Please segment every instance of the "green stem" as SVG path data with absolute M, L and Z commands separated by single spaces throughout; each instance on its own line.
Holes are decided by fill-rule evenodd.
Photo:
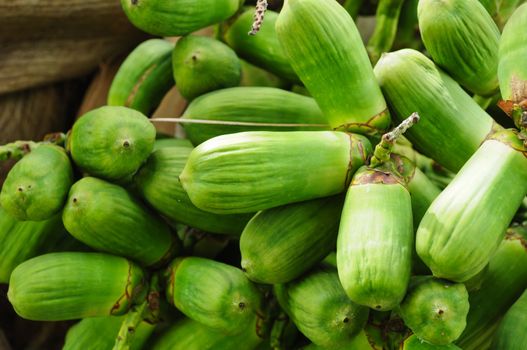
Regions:
M 264 19 L 265 13 L 267 9 L 268 5 L 267 0 L 258 0 L 256 4 L 256 8 L 254 17 L 254 21 L 252 25 L 251 29 L 248 34 L 251 35 L 256 35 L 260 29 Z
M 475 95 L 474 94 L 473 99 L 482 109 L 486 110 L 492 102 L 494 98 L 494 96 L 487 96 Z
M 346 0 L 343 5 L 343 6 L 355 21 L 356 20 L 358 16 L 359 12 L 364 0 Z
M 394 42 L 396 35 L 400 12 L 404 1 L 402 0 L 380 0 L 377 8 L 376 17 L 376 26 L 374 32 L 367 45 L 367 50 L 369 54 L 372 64 L 375 64 L 380 58 L 382 53 L 390 51 Z

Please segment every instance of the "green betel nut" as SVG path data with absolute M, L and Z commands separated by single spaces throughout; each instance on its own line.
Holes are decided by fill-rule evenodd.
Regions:
M 122 180 L 134 174 L 152 151 L 156 133 L 155 128 L 145 116 L 138 111 L 124 107 L 114 106 L 104 106 L 91 111 L 85 114 L 77 120 L 72 129 L 68 142 L 71 155 L 75 163 L 88 174 L 110 180 Z
M 15 164 L 9 173 L 3 185 L 0 197 L 0 202 L 3 208 L 11 215 L 19 220 L 27 220 L 36 221 L 49 219 L 60 211 L 64 205 L 69 189 L 73 182 L 73 170 L 69 159 L 63 148 L 53 145 L 40 145 Z
M 144 271 L 138 266 L 130 261 L 123 258 L 97 253 L 51 253 L 31 259 L 21 264 L 13 271 L 9 283 L 8 298 L 17 313 L 24 318 L 37 321 L 50 321 L 69 320 L 87 317 L 93 317 L 115 315 L 122 315 L 134 304 L 146 296 L 146 284 Z
M 460 350 L 462 349 L 453 344 L 441 345 L 434 345 L 420 339 L 415 334 L 405 339 L 402 350 Z
M 427 342 L 438 345 L 445 345 L 457 340 L 465 328 L 467 315 L 469 310 L 469 295 L 464 285 L 460 283 L 456 284 L 445 280 L 439 280 L 432 277 L 424 276 L 412 278 L 407 294 L 399 307 L 398 312 L 402 317 L 406 325 L 421 339 Z

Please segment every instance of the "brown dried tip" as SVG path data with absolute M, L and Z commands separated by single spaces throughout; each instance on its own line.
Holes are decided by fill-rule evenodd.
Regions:
M 263 22 L 265 13 L 268 6 L 267 0 L 258 0 L 256 6 L 256 10 L 254 15 L 254 19 L 251 30 L 248 34 L 251 35 L 256 35 L 259 31 Z

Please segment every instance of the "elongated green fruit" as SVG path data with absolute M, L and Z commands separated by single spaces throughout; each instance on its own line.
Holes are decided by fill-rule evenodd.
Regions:
M 508 226 L 527 193 L 527 152 L 515 132 L 507 130 L 495 134 L 481 146 L 479 150 L 474 154 L 443 192 L 435 200 L 424 216 L 418 229 L 416 239 L 416 248 L 420 257 L 430 268 L 435 276 L 461 282 L 468 280 L 482 270 L 498 247 Z
M 241 80 L 239 86 L 244 87 L 258 86 L 263 87 L 288 88 L 291 84 L 266 70 L 265 70 L 242 59 L 240 59 L 241 65 Z
M 40 145 L 15 164 L 7 176 L 0 193 L 0 203 L 7 212 L 19 220 L 27 220 L 36 221 L 49 219 L 59 212 L 64 205 L 69 189 L 73 182 L 73 171 L 69 158 L 62 147 L 51 145 Z
M 229 47 L 223 43 L 215 39 L 207 37 L 190 35 L 183 38 L 178 41 L 172 55 L 172 61 L 174 78 L 177 83 L 178 90 L 187 100 L 191 100 L 207 92 L 224 88 L 236 86 L 240 83 L 241 75 L 241 63 L 235 52 Z
M 279 40 L 294 70 L 319 105 L 332 128 L 347 131 L 373 135 L 384 132 L 390 125 L 390 118 L 383 95 L 375 79 L 367 53 L 359 33 L 352 18 L 337 1 L 303 0 L 287 0 L 284 5 L 276 23 L 276 31 Z
M 263 87 L 235 87 L 211 92 L 195 99 L 189 104 L 182 117 L 184 119 L 215 120 L 237 122 L 250 122 L 283 124 L 287 123 L 298 124 L 317 124 L 327 125 L 326 127 L 293 126 L 289 127 L 255 126 L 231 125 L 184 124 L 184 128 L 189 139 L 196 145 L 216 136 L 238 132 L 263 130 L 270 131 L 329 130 L 329 126 L 319 107 L 312 98 L 293 93 L 282 89 Z
M 456 343 L 460 347 L 465 350 L 476 350 L 484 348 L 480 344 L 489 343 L 499 320 L 507 311 L 510 307 L 521 295 L 527 287 L 527 230 L 518 227 L 509 229 L 505 238 L 501 243 L 498 249 L 489 262 L 489 267 L 479 290 L 469 293 L 470 309 L 467 318 L 467 325 L 463 333 Z
M 125 317 L 107 316 L 101 317 L 85 318 L 70 328 L 66 334 L 64 346 L 62 350 L 113 349 L 120 327 Z M 156 326 L 142 321 L 139 326 L 135 330 L 131 344 L 130 350 L 141 350 L 154 330 Z
M 68 234 L 63 227 L 60 213 L 55 215 L 49 219 L 40 221 L 20 221 L 11 216 L 0 206 L 0 257 L 0 283 L 8 283 L 11 273 L 15 267 L 24 261 L 39 255 L 42 251 L 55 244 Z
M 462 349 L 453 344 L 441 345 L 437 345 L 431 344 L 420 339 L 416 335 L 412 335 L 404 341 L 403 345 L 402 350 L 460 350 Z
M 338 348 L 350 342 L 363 328 L 368 317 L 368 309 L 355 303 L 348 298 L 339 281 L 337 273 L 332 267 L 320 267 L 300 278 L 289 283 L 275 285 L 274 290 L 280 305 L 293 321 L 301 332 L 314 343 L 320 346 Z
M 422 39 L 428 52 L 436 64 L 442 67 L 457 81 L 469 90 L 477 94 L 486 96 L 494 94 L 498 89 L 498 79 L 497 75 L 498 63 L 498 54 L 500 38 L 500 31 L 482 4 L 477 0 L 420 0 L 418 7 L 419 26 Z
M 329 131 L 297 132 L 248 132 L 219 136 L 203 143 L 192 151 L 180 179 L 191 200 L 198 208 L 215 213 L 244 213 L 257 211 L 295 202 L 333 195 L 344 191 L 351 175 L 363 164 L 371 150 L 370 142 L 364 136 Z
M 145 163 L 134 177 L 134 182 L 138 191 L 147 202 L 160 213 L 173 220 L 208 232 L 235 235 L 240 235 L 243 229 L 253 214 L 223 215 L 213 214 L 202 210 L 193 205 L 182 186 L 179 177 L 193 148 L 192 146 L 180 146 L 178 147 L 167 147 L 153 152 Z
M 235 267 L 211 260 L 197 257 L 176 258 L 166 270 L 167 286 L 166 296 L 168 301 L 188 317 L 205 325 L 227 334 L 232 335 L 240 334 L 248 327 L 253 325 L 262 306 L 262 294 L 255 285 L 247 279 L 241 270 Z
M 456 340 L 461 334 L 465 328 L 466 324 L 466 319 L 469 309 L 468 293 L 464 285 L 460 283 L 454 283 L 444 280 L 436 279 L 430 276 L 419 276 L 413 278 L 409 286 L 407 294 L 398 309 L 398 311 L 407 326 L 421 339 L 432 344 L 439 345 L 446 345 Z
M 355 350 L 373 350 L 375 349 L 370 343 L 367 335 L 363 329 L 347 344 L 347 348 Z M 307 346 L 302 348 L 304 350 L 328 350 L 332 348 L 330 348 L 319 346 L 313 343 L 312 343 Z
M 491 349 L 500 350 L 519 350 L 527 348 L 527 336 L 524 328 L 527 320 L 527 292 L 524 292 L 521 297 L 517 300 L 507 312 L 502 320 L 494 338 Z
M 137 110 L 148 116 L 159 104 L 166 93 L 174 84 L 172 69 L 172 52 L 175 45 L 168 41 L 160 39 L 151 39 L 142 43 L 133 50 L 121 65 L 113 80 L 108 94 L 107 103 L 111 106 L 124 106 Z
M 228 45 L 232 47 L 240 57 L 245 59 L 249 62 L 265 69 L 275 74 L 280 77 L 293 82 L 299 82 L 299 80 L 278 40 L 275 28 L 275 24 L 278 17 L 278 13 L 268 10 L 265 15 L 265 22 L 258 34 L 251 36 L 247 35 L 247 30 L 252 26 L 254 10 L 250 9 L 241 14 L 229 27 L 224 34 L 224 38 Z
M 97 253 L 51 253 L 36 257 L 20 264 L 12 273 L 9 283 L 8 298 L 17 313 L 23 318 L 39 321 L 53 321 L 124 314 L 135 303 L 146 295 L 145 274 L 141 268 L 130 261 L 123 258 Z
M 162 148 L 177 147 L 192 147 L 192 143 L 187 139 L 181 139 L 168 137 L 168 138 L 157 139 L 154 144 L 154 150 L 152 151 L 155 151 Z
M 525 59 L 527 52 L 527 38 L 523 35 L 517 34 L 524 31 L 527 24 L 527 4 L 522 4 L 514 13 L 504 27 L 499 49 L 499 58 L 498 75 L 500 88 L 503 99 L 512 101 L 516 103 L 521 103 L 527 101 L 527 63 Z
M 68 140 L 70 153 L 73 159 L 78 166 L 91 175 L 111 180 L 119 180 L 134 174 L 152 151 L 155 140 L 155 128 L 144 115 L 137 111 L 125 107 L 111 106 L 104 106 L 91 111 L 85 114 L 74 124 Z
M 180 247 L 176 237 L 172 235 L 168 226 L 158 217 L 150 211 L 127 191 L 121 187 L 96 178 L 87 177 L 80 180 L 72 186 L 67 203 L 63 212 L 63 221 L 66 228 L 75 238 L 98 250 L 131 258 L 147 266 L 153 266 L 162 265 L 171 259 Z
M 234 15 L 243 2 L 240 0 L 204 0 L 200 1 L 188 0 L 121 0 L 121 5 L 130 22 L 140 29 L 150 34 L 162 36 L 180 36 L 188 34 L 197 30 L 222 21 Z
M 409 49 L 404 49 L 392 53 L 384 54 L 377 64 L 374 71 L 388 102 L 392 108 L 394 121 L 400 122 L 412 113 L 418 112 L 421 118 L 420 122 L 407 132 L 406 136 L 419 151 L 435 160 L 448 169 L 457 172 L 476 150 L 494 128 L 501 129 L 483 109 L 452 79 L 436 67 L 433 62 L 417 51 Z
M 240 238 L 241 266 L 248 277 L 255 282 L 273 284 L 288 282 L 298 277 L 318 263 L 335 248 L 338 230 L 338 225 L 343 203 L 343 196 L 335 196 L 291 204 L 262 211 L 249 221 Z
M 337 243 L 337 263 L 340 281 L 350 299 L 358 303 L 381 311 L 390 310 L 397 306 L 405 295 L 409 280 L 412 261 L 412 249 L 414 238 L 412 219 L 411 197 L 403 182 L 390 172 L 363 167 L 357 171 L 348 190 L 341 218 Z

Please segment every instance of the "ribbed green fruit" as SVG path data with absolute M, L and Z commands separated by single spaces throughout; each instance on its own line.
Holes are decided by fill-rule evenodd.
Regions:
M 247 35 L 248 30 L 251 26 L 254 20 L 254 9 L 249 9 L 241 14 L 228 28 L 224 34 L 224 38 L 228 45 L 233 48 L 240 57 L 275 74 L 280 77 L 293 82 L 300 82 L 285 53 L 281 46 L 276 33 L 275 26 L 278 17 L 278 13 L 270 10 L 266 11 L 264 24 L 257 35 L 251 36 Z
M 197 257 L 176 258 L 166 270 L 167 286 L 166 295 L 168 301 L 188 317 L 207 326 L 229 335 L 240 334 L 249 327 L 254 325 L 262 306 L 262 294 L 254 284 L 248 280 L 240 269 L 232 266 L 211 260 Z
M 466 324 L 466 319 L 469 309 L 468 293 L 464 285 L 460 283 L 454 283 L 444 280 L 436 279 L 430 276 L 419 276 L 411 279 L 407 294 L 399 306 L 398 311 L 407 326 L 421 339 L 432 344 L 439 345 L 446 345 L 456 340 L 461 334 L 465 328 Z
M 64 346 L 61 350 L 97 350 L 112 349 L 114 345 L 122 323 L 126 317 L 109 316 L 105 317 L 96 317 L 83 319 L 71 327 L 66 334 Z M 156 326 L 143 321 L 139 325 L 135 330 L 133 336 L 129 350 L 141 350 L 150 336 L 153 332 Z
M 310 269 L 330 253 L 335 248 L 341 211 L 344 200 L 343 196 L 335 196 L 287 205 L 265 210 L 258 213 L 249 221 L 240 238 L 241 266 L 248 278 L 256 282 L 269 284 L 286 283 L 298 277 Z
M 137 111 L 125 107 L 113 106 L 105 106 L 93 110 L 85 114 L 74 124 L 68 140 L 69 150 L 74 161 L 83 170 L 91 175 L 111 180 L 120 180 L 134 174 L 152 151 L 156 136 L 155 128 L 144 115 Z
M 122 187 L 96 178 L 87 177 L 80 180 L 72 186 L 67 203 L 63 212 L 63 221 L 66 228 L 75 238 L 95 249 L 117 255 L 128 257 L 148 266 L 159 266 L 169 261 L 177 251 L 180 245 L 176 237 L 172 235 L 167 224 L 147 208 Z
M 276 22 L 276 34 L 293 68 L 310 93 L 316 100 L 332 128 L 347 131 L 373 135 L 384 132 L 390 125 L 390 116 L 383 96 L 374 76 L 370 62 L 359 32 L 352 18 L 337 1 L 303 0 L 287 0 L 284 5 Z
M 503 99 L 519 103 L 527 101 L 527 60 L 525 60 L 527 53 L 527 36 L 518 34 L 524 32 L 527 25 L 527 4 L 522 4 L 513 14 L 504 27 L 499 49 L 499 58 L 498 75 L 501 94 Z
M 498 91 L 498 79 L 497 75 L 500 32 L 492 18 L 482 4 L 477 0 L 420 0 L 418 7 L 419 26 L 422 39 L 428 52 L 436 64 L 442 67 L 457 81 L 469 90 L 480 95 L 491 95 Z
M 336 270 L 330 267 L 319 267 L 300 278 L 289 283 L 275 285 L 274 290 L 280 305 L 293 321 L 297 327 L 309 340 L 320 346 L 336 348 L 340 348 L 357 336 L 364 326 L 368 317 L 368 309 L 355 303 L 348 298 L 341 285 Z
M 419 123 L 406 132 L 406 136 L 420 152 L 432 158 L 448 169 L 457 172 L 476 150 L 494 128 L 501 129 L 483 109 L 451 78 L 436 67 L 432 61 L 419 52 L 411 49 L 404 49 L 395 52 L 384 54 L 377 64 L 374 70 L 383 92 L 392 110 L 394 121 L 399 123 L 412 113 L 417 112 L 421 118 Z
M 121 65 L 113 80 L 108 93 L 107 103 L 111 106 L 124 106 L 137 110 L 148 116 L 159 104 L 166 93 L 174 84 L 172 69 L 172 52 L 174 48 L 174 44 L 168 41 L 160 39 L 151 39 L 142 43 L 133 50 Z
M 124 314 L 135 303 L 146 296 L 145 273 L 140 267 L 130 261 L 123 258 L 97 253 L 51 253 L 36 257 L 22 263 L 13 271 L 9 283 L 8 298 L 17 313 L 24 318 L 37 321 L 53 321 Z
M 287 127 L 258 126 L 197 124 L 183 124 L 188 137 L 195 146 L 211 138 L 222 135 L 246 131 L 271 131 L 330 130 L 326 120 L 315 101 L 311 98 L 277 88 L 261 87 L 235 87 L 211 92 L 194 99 L 189 105 L 182 116 L 183 119 L 215 120 L 237 122 L 275 123 L 280 124 L 288 123 L 299 124 L 322 124 L 328 126 L 324 127 L 295 126 Z
M 189 159 L 180 177 L 181 181 L 191 200 L 198 208 L 215 213 L 247 213 L 291 203 L 333 195 L 344 191 L 352 174 L 363 164 L 371 151 L 371 144 L 364 136 L 330 131 L 296 132 L 248 132 L 219 136 L 202 143 L 191 152 Z
M 238 0 L 203 0 L 199 1 L 189 0 L 121 0 L 121 5 L 130 22 L 140 29 L 150 34 L 162 36 L 179 36 L 188 34 L 197 30 L 222 21 L 232 16 L 239 8 L 244 1 Z
M 174 78 L 177 83 L 178 90 L 187 100 L 191 100 L 207 92 L 239 85 L 241 78 L 241 63 L 235 52 L 229 47 L 223 43 L 215 39 L 207 37 L 190 35 L 183 38 L 178 41 L 173 52 L 172 59 Z
M 62 224 L 61 215 L 57 214 L 49 219 L 40 221 L 19 221 L 10 215 L 0 206 L 0 283 L 8 283 L 10 275 L 14 268 L 24 261 L 34 257 L 51 246 L 55 245 L 59 241 L 67 234 Z
M 179 177 L 193 148 L 192 146 L 180 146 L 176 147 L 167 147 L 153 152 L 134 177 L 134 183 L 138 192 L 156 211 L 173 220 L 208 232 L 235 235 L 240 235 L 243 229 L 253 214 L 219 215 L 204 211 L 194 206 L 182 186 Z
M 401 180 L 393 172 L 387 172 L 382 169 L 372 169 L 365 166 L 357 171 L 348 190 L 341 218 L 337 243 L 337 263 L 340 281 L 350 299 L 357 303 L 382 311 L 390 310 L 399 305 L 405 294 L 409 281 L 412 262 L 412 251 L 414 236 L 412 221 L 412 207 L 410 194 Z
M 41 145 L 34 149 L 15 164 L 8 174 L 2 187 L 0 195 L 0 202 L 3 208 L 11 215 L 19 220 L 27 220 L 36 221 L 49 219 L 60 211 L 64 205 L 69 189 L 73 182 L 73 170 L 69 159 L 63 148 L 50 144 L 48 145 Z
M 433 272 L 434 276 L 448 279 L 459 282 L 464 282 L 474 276 L 485 267 L 501 242 L 507 228 L 527 193 L 527 152 L 515 132 L 507 130 L 497 133 L 484 143 L 459 172 L 454 179 L 432 204 L 421 221 L 416 236 L 416 249 L 421 258 Z
M 491 349 L 496 350 L 521 350 L 527 348 L 527 335 L 525 331 L 525 325 L 527 321 L 527 292 L 524 292 L 521 297 L 517 300 L 507 312 L 502 320 L 494 338 Z
M 462 349 L 453 344 L 441 345 L 434 345 L 419 339 L 416 335 L 412 335 L 404 341 L 403 345 L 402 350 L 460 350 Z

